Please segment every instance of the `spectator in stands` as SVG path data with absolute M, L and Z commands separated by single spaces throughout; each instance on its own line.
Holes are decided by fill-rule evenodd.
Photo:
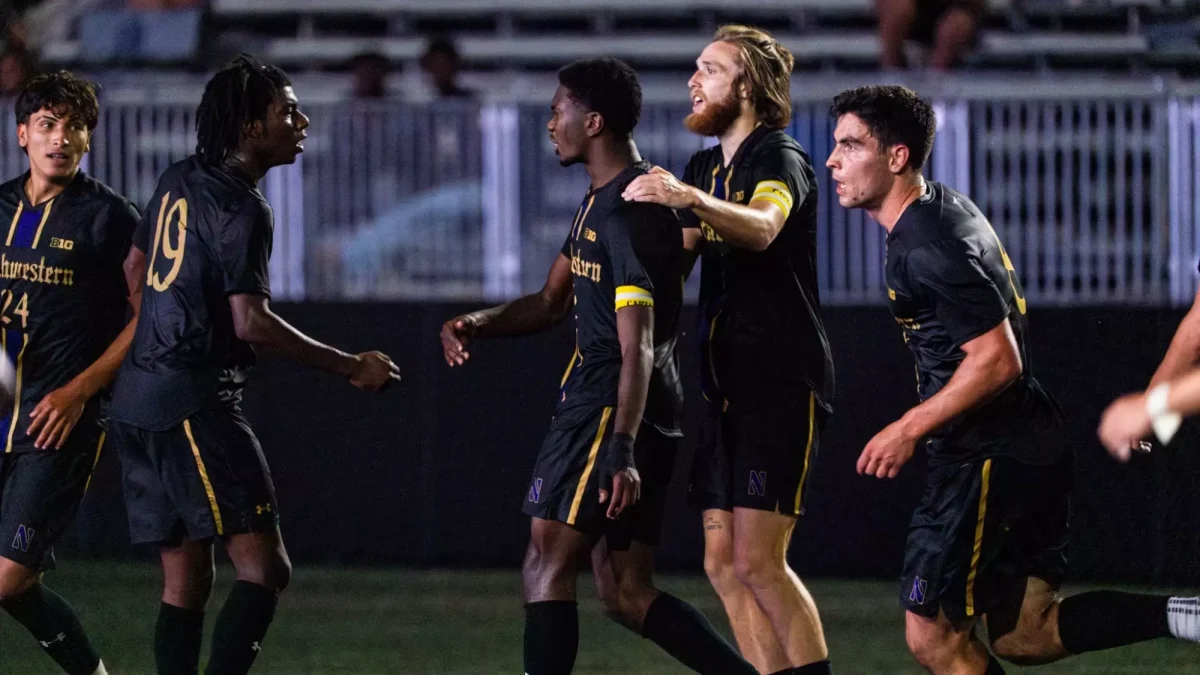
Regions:
M 923 44 L 931 50 L 928 62 L 930 68 L 940 71 L 950 70 L 960 62 L 964 54 L 974 43 L 979 25 L 987 9 L 987 0 L 875 0 L 882 54 L 881 66 L 886 69 L 904 69 L 907 65 L 904 49 L 905 39 L 912 39 Z
M 31 54 L 26 51 L 15 51 L 9 50 L 0 55 L 0 97 L 6 97 L 15 96 L 26 79 L 33 74 L 34 66 Z
M 474 95 L 471 91 L 460 87 L 457 83 L 457 78 L 461 68 L 460 56 L 453 42 L 445 38 L 434 38 L 430 43 L 420 61 L 421 68 L 428 74 L 439 98 L 468 98 Z
M 367 52 L 356 55 L 352 61 L 352 69 L 354 81 L 353 95 L 357 99 L 381 99 L 387 97 L 386 78 L 390 70 L 390 62 L 385 56 L 377 52 Z

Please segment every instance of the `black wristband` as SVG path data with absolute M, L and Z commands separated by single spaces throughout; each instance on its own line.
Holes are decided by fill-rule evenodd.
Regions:
M 609 442 L 609 456 L 610 466 L 614 471 L 618 471 L 635 466 L 634 453 L 635 439 L 631 434 L 621 433 L 614 433 Z

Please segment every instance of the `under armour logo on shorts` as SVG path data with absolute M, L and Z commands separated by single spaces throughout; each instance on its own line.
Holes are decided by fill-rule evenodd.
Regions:
M 766 471 L 749 471 L 749 481 L 748 494 L 755 496 L 765 496 Z
M 927 590 L 927 580 L 922 580 L 919 576 L 915 576 L 913 584 L 910 593 L 908 597 L 909 601 L 918 604 L 924 604 Z
M 535 503 L 538 503 L 540 499 L 540 493 L 543 483 L 543 479 L 539 478 L 534 478 L 531 484 L 528 494 L 528 501 Z

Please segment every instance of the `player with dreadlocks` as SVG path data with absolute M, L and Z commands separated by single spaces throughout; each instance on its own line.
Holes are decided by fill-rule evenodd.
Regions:
M 246 674 L 260 650 L 291 568 L 278 527 L 279 515 L 272 478 L 261 448 L 240 409 L 242 390 L 255 360 L 255 346 L 309 367 L 340 375 L 359 388 L 377 392 L 399 378 L 397 367 L 380 352 L 351 355 L 310 339 L 270 311 L 268 267 L 273 231 L 272 211 L 256 186 L 270 168 L 295 162 L 309 126 L 286 75 L 243 55 L 211 77 L 197 111 L 197 153 L 166 169 L 133 240 L 149 260 L 138 328 L 115 387 L 110 434 L 121 457 L 132 542 L 159 545 L 165 581 L 155 637 L 155 655 L 159 674 L 197 673 L 205 609 L 213 588 L 213 539 L 220 539 L 236 569 L 238 578 L 217 620 L 207 674 Z

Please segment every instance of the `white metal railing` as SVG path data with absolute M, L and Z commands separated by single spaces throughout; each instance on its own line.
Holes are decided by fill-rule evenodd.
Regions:
M 305 153 L 295 165 L 271 171 L 262 186 L 276 213 L 276 232 L 272 274 L 277 297 L 297 299 L 496 299 L 539 289 L 588 182 L 582 167 L 560 168 L 547 138 L 545 105 L 445 103 L 429 105 L 357 102 L 319 105 L 307 109 L 312 121 Z M 1169 92 L 1149 85 L 1144 89 L 1089 96 L 958 91 L 934 99 L 940 125 L 927 175 L 968 193 L 991 219 L 1013 259 L 1031 303 L 1185 305 L 1195 295 L 1200 228 L 1200 91 Z M 822 301 L 830 305 L 876 304 L 882 301 L 883 232 L 861 212 L 838 207 L 825 165 L 833 133 L 824 92 L 809 90 L 810 99 L 798 101 L 790 131 L 811 154 L 819 193 L 818 260 Z M 140 205 L 147 203 L 162 170 L 194 149 L 194 112 L 191 106 L 167 103 L 106 105 L 84 169 Z M 686 106 L 647 103 L 636 135 L 642 156 L 679 174 L 692 153 L 713 141 L 691 135 L 681 126 Z M 28 164 L 12 133 L 0 134 L 0 172 L 16 177 Z

